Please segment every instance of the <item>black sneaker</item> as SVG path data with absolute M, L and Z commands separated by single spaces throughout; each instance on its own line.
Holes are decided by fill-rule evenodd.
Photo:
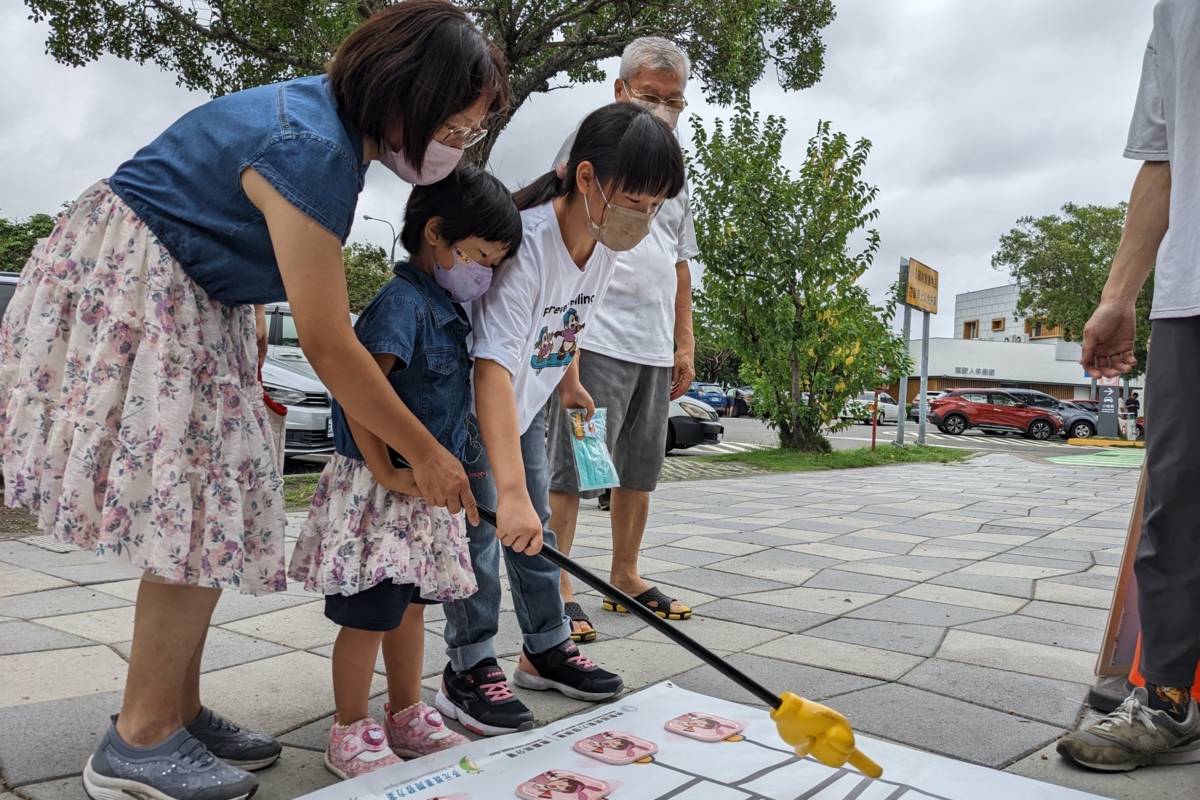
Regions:
M 535 725 L 533 714 L 514 694 L 503 671 L 494 658 L 487 658 L 468 671 L 456 674 L 448 663 L 444 670 L 442 684 L 435 698 L 435 705 L 444 717 L 457 720 L 467 729 L 479 735 L 490 736 L 532 729 Z
M 623 689 L 623 681 L 619 676 L 601 668 L 581 653 L 575 643 L 568 639 L 551 649 L 539 654 L 531 654 L 525 649 L 515 675 L 515 683 L 522 688 L 542 691 L 554 689 L 571 698 L 590 701 L 603 701 L 615 696 Z

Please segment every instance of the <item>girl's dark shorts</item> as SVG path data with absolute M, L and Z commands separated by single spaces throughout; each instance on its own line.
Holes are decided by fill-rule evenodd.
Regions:
M 324 616 L 340 626 L 369 631 L 387 632 L 398 627 L 410 602 L 427 606 L 437 602 L 421 598 L 417 586 L 410 584 L 398 584 L 386 580 L 368 589 L 353 595 L 326 595 Z

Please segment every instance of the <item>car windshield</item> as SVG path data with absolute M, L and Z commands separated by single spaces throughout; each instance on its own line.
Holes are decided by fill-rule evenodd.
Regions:
M 2 316 L 4 311 L 14 295 L 16 287 L 14 284 L 0 284 L 0 316 Z
M 698 387 L 700 391 L 708 393 L 721 393 L 721 389 L 718 385 L 712 384 L 702 384 Z

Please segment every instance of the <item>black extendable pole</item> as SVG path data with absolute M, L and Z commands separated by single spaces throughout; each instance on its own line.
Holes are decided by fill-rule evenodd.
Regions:
M 682 647 L 773 708 L 778 708 L 781 703 L 780 697 L 683 632 L 680 627 L 657 616 L 653 610 L 638 602 L 626 593 L 608 583 L 552 546 L 544 543 L 540 555 L 592 588 L 617 601 L 634 615 Z M 496 527 L 496 515 L 492 510 L 479 506 L 478 511 L 480 519 Z

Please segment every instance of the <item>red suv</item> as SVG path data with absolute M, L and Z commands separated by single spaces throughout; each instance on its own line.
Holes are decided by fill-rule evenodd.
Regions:
M 1045 440 L 1061 432 L 1064 422 L 1059 415 L 1044 408 L 1028 405 L 1019 398 L 1004 391 L 976 389 L 953 389 L 930 402 L 929 419 L 945 434 L 960 435 L 970 428 L 978 428 L 989 434 L 1006 433 L 1020 433 L 1035 440 Z

